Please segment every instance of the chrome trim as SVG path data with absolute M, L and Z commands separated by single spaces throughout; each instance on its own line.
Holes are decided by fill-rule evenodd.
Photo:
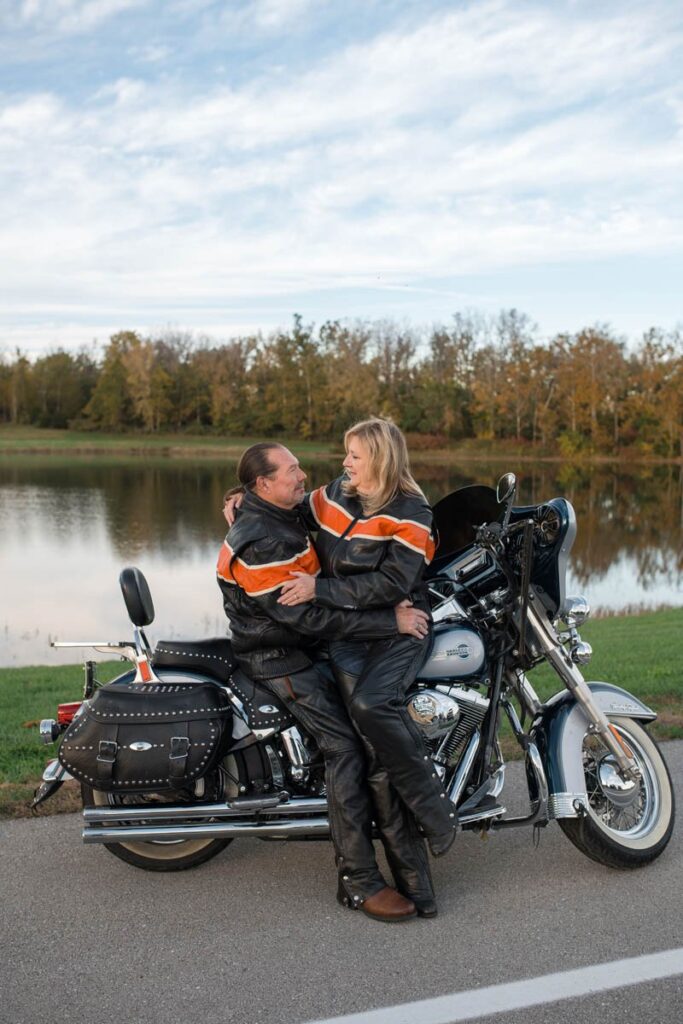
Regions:
M 495 826 L 497 828 L 525 826 L 548 820 L 549 789 L 546 775 L 542 760 L 536 744 L 532 741 L 528 741 L 526 747 L 526 755 L 528 764 L 535 776 L 539 797 L 532 802 L 530 814 L 496 821 Z
M 234 822 L 218 822 L 195 825 L 187 825 L 87 828 L 83 830 L 82 837 L 85 844 L 103 843 L 173 841 L 212 838 L 235 838 L 239 837 L 285 839 L 294 838 L 298 836 L 314 836 L 325 837 L 329 836 L 329 823 L 327 817 L 317 817 L 302 821 L 290 820 L 258 823 Z
M 588 642 L 578 640 L 573 643 L 570 649 L 570 655 L 574 664 L 584 665 L 589 663 L 592 657 L 593 651 L 592 647 Z
M 39 728 L 39 736 L 42 743 L 47 745 L 55 741 L 61 730 L 55 730 L 57 723 L 55 719 L 44 719 L 40 721 Z
M 458 767 L 448 793 L 449 798 L 451 802 L 457 805 L 466 784 L 481 742 L 481 733 L 477 730 L 472 735 Z
M 542 702 L 528 678 L 524 672 L 518 671 L 516 675 L 514 687 L 523 706 L 532 719 L 537 715 L 542 706 Z
M 57 759 L 53 759 L 45 768 L 42 775 L 43 782 L 62 781 L 71 781 L 73 777 L 69 773 L 61 764 Z
M 527 614 L 534 633 L 548 661 L 558 674 L 583 711 L 586 718 L 593 726 L 610 752 L 614 755 L 621 772 L 630 773 L 636 770 L 635 760 L 628 756 L 610 729 L 606 716 L 596 701 L 579 669 L 574 665 L 561 645 L 559 637 L 550 623 L 542 620 L 536 609 L 530 604 Z
M 51 641 L 50 646 L 56 648 L 81 648 L 85 647 L 94 649 L 101 653 L 118 655 L 120 657 L 135 663 L 137 658 L 137 652 L 133 643 L 118 641 L 87 641 L 67 642 Z
M 491 775 L 490 780 L 493 784 L 489 790 L 489 797 L 497 798 L 503 790 L 505 782 L 505 765 L 504 763 Z
M 585 806 L 586 797 L 585 793 L 558 792 L 550 795 L 548 806 L 549 816 L 552 819 L 567 818 L 575 818 L 581 815 L 580 808 Z
M 466 621 L 467 617 L 463 609 L 454 597 L 450 597 L 431 611 L 431 615 L 432 619 L 435 624 L 451 618 L 457 619 L 459 621 Z M 430 593 L 439 597 L 443 596 L 430 587 Z
M 178 820 L 240 817 L 256 812 L 269 817 L 285 815 L 296 816 L 315 813 L 325 813 L 327 809 L 327 801 L 323 798 L 297 798 L 283 801 L 276 796 L 257 799 L 239 798 L 231 802 L 196 805 L 185 805 L 88 806 L 83 809 L 83 818 L 86 825 L 97 822 L 124 823 L 133 821 Z
M 442 735 L 446 732 L 450 733 L 457 723 L 461 715 L 460 707 L 454 698 L 443 693 L 436 689 L 421 689 L 409 699 L 406 708 L 410 716 L 424 734 L 429 737 L 437 737 Z
M 296 767 L 302 767 L 306 766 L 310 763 L 311 759 L 310 755 L 306 748 L 300 731 L 296 725 L 281 731 L 280 735 L 288 757 L 292 765 Z
M 560 618 L 570 627 L 577 627 L 581 625 L 589 618 L 591 610 L 589 602 L 585 596 L 576 596 L 574 597 L 566 597 L 560 612 Z
M 506 812 L 506 807 L 502 805 L 495 805 L 487 808 L 464 813 L 458 816 L 458 825 L 463 826 L 480 821 L 499 817 Z

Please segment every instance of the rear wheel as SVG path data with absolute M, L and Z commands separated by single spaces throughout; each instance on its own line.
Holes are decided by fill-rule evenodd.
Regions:
M 626 781 L 619 775 L 614 757 L 596 735 L 587 733 L 583 742 L 582 756 L 588 802 L 585 814 L 579 818 L 559 819 L 560 827 L 574 845 L 592 859 L 611 867 L 628 869 L 642 866 L 652 861 L 662 853 L 671 838 L 675 814 L 673 790 L 667 767 L 656 743 L 641 724 L 634 720 L 623 718 L 610 718 L 612 724 L 633 753 L 639 772 L 639 779 Z

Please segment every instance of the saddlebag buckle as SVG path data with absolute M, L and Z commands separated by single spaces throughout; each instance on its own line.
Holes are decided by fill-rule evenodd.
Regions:
M 182 788 L 185 778 L 187 761 L 191 744 L 188 736 L 172 736 L 170 740 L 169 769 L 169 779 L 170 783 L 173 788 Z
M 111 779 L 113 774 L 113 768 L 118 750 L 118 745 L 116 741 L 110 740 L 99 740 L 99 751 L 97 757 L 97 774 L 99 779 Z

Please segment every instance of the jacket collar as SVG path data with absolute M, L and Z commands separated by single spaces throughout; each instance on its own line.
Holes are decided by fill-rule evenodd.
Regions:
M 260 516 L 264 515 L 289 524 L 297 522 L 299 515 L 299 510 L 298 506 L 293 509 L 285 509 L 264 500 L 251 491 L 246 491 L 240 510 L 240 514 L 247 513 L 254 514 Z

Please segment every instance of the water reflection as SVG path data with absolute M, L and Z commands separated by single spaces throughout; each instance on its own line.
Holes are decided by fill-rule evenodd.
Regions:
M 165 460 L 63 459 L 33 457 L 0 460 L 0 557 L 5 585 L 0 596 L 0 664 L 24 664 L 73 659 L 75 655 L 59 656 L 47 647 L 48 638 L 127 637 L 129 629 L 116 581 L 122 564 L 138 564 L 149 576 L 157 608 L 157 622 L 151 632 L 155 637 L 205 635 L 224 632 L 224 618 L 213 576 L 214 558 L 224 532 L 220 508 L 223 491 L 234 482 L 234 464 Z M 682 549 L 683 493 L 680 466 L 638 467 L 638 472 L 613 465 L 580 467 L 548 463 L 518 466 L 466 463 L 458 465 L 415 464 L 415 473 L 432 502 L 455 488 L 472 483 L 494 484 L 499 473 L 513 467 L 519 476 L 519 503 L 534 503 L 563 493 L 577 512 L 578 534 L 571 558 L 569 587 L 586 592 L 594 606 L 615 609 L 644 604 L 682 603 L 683 555 Z M 312 486 L 324 482 L 337 474 L 339 461 L 306 465 Z

